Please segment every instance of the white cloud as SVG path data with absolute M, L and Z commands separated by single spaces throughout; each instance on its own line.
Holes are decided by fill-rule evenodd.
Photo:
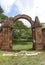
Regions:
M 36 14 L 39 18 L 41 20 L 39 21 L 43 23 L 44 22 L 45 24 L 45 0 L 35 0 L 34 6 L 37 10 L 36 9 Z
M 45 22 L 45 0 L 0 0 L 0 3 L 3 8 L 5 11 L 5 12 L 9 13 L 7 12 L 10 12 L 11 6 L 14 4 L 17 6 L 21 14 L 26 14 L 32 17 L 33 21 L 36 15 L 39 17 L 40 21 L 41 22 Z
M 27 20 L 23 19 L 18 19 L 23 22 L 23 24 L 27 26 L 28 27 L 32 26 L 31 25 Z
M 34 0 L 30 1 L 32 0 L 26 0 L 26 2 L 23 0 L 17 0 L 16 3 L 16 4 L 18 8 L 21 13 L 21 14 L 25 14 L 31 16 L 34 20 L 35 14 L 35 8 L 33 12 L 33 10 Z M 30 27 L 30 23 L 28 21 L 24 20 L 23 21 L 23 22 L 26 26 L 27 24 L 29 28 Z
M 16 3 L 17 7 L 18 5 L 19 11 L 21 11 L 22 14 L 26 14 L 32 17 L 33 21 L 35 17 L 37 14 L 38 18 L 39 16 L 40 22 L 45 22 L 45 6 L 44 8 L 45 4 L 45 0 L 25 0 L 27 1 L 21 0 L 20 0 L 16 1 Z M 31 7 L 32 7 L 32 8 L 31 9 Z
M 33 11 L 34 0 L 30 1 L 32 0 L 26 0 L 26 2 L 23 0 L 17 0 L 16 2 L 16 6 L 17 5 L 19 10 L 22 14 L 26 14 L 30 16 L 34 16 L 35 14 L 35 10 Z M 33 4 L 32 5 L 32 3 L 33 3 Z M 31 7 L 32 7 L 32 8 L 31 9 Z
M 15 0 L 1 0 L 0 3 L 3 8 L 5 11 L 5 12 L 9 13 L 7 12 L 10 12 L 11 7 L 13 4 Z

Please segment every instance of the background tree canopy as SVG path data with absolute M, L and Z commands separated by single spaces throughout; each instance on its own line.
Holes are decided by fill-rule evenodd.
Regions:
M 26 40 L 29 41 L 30 39 L 32 39 L 32 31 L 31 31 L 31 28 L 29 28 L 23 24 L 23 22 L 19 20 L 16 20 L 13 26 L 13 41 L 14 39 L 17 39 L 17 42 L 19 40 L 19 41 L 21 40 L 21 41 Z M 0 20 L 4 20 L 6 16 L 6 15 L 3 14 L 4 13 L 4 11 L 0 5 Z M 13 17 L 9 17 L 10 20 L 12 20 L 13 19 Z M 16 41 L 16 40 L 15 41 Z
M 0 20 L 5 20 L 3 19 L 7 16 L 3 14 L 4 12 L 4 11 L 0 5 Z
M 0 13 L 1 15 L 4 11 L 0 5 Z
M 22 21 L 18 20 L 16 20 L 13 26 L 13 40 L 17 41 L 32 41 L 32 34 L 31 27 L 29 27 L 29 28 L 22 23 Z M 17 39 L 18 40 L 16 40 L 16 39 Z

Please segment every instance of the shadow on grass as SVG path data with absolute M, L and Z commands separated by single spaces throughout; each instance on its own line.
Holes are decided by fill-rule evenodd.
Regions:
M 32 49 L 33 43 L 31 42 L 26 42 L 22 43 L 24 42 L 20 43 L 22 42 L 15 44 L 12 45 L 12 50 L 6 52 L 14 52 L 26 51 L 35 51 Z M 2 53 L 4 51 L 5 52 L 4 50 L 1 50 Z M 26 45 L 26 43 L 27 43 L 27 44 Z
M 44 51 L 45 53 L 45 46 L 42 51 Z
M 28 51 L 32 52 L 33 51 L 38 51 L 33 49 L 33 48 L 29 49 L 25 49 L 15 50 L 7 50 L 9 51 L 5 50 L 0 50 L 0 53 L 2 53 L 6 51 L 9 52 L 17 52 L 24 51 Z M 41 49 L 40 52 L 45 52 L 45 47 L 42 51 Z
M 33 42 L 16 42 L 11 45 L 24 45 L 33 44 Z
M 32 48 L 27 50 L 26 49 L 16 50 L 7 50 L 9 51 L 5 50 L 0 50 L 0 54 L 7 52 L 13 52 L 11 53 L 15 52 L 26 51 L 31 51 L 29 52 L 34 51 Z
M 11 52 L 16 52 L 25 51 L 23 50 L 28 51 L 34 51 L 34 49 L 30 48 L 32 49 L 26 49 L 28 50 L 24 49 L 16 50 L 11 50 Z
M 30 43 L 34 43 L 31 41 L 32 42 L 28 41 L 18 41 L 20 42 L 16 41 L 18 42 L 13 42 L 13 45 L 24 45 Z

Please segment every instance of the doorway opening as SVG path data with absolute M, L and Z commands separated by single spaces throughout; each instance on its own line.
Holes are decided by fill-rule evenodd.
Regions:
M 13 27 L 13 32 L 12 36 L 13 38 L 12 37 L 13 41 L 12 45 L 13 43 L 13 48 L 12 49 L 16 51 L 17 49 L 17 51 L 24 50 L 32 50 L 33 46 L 32 33 L 31 25 L 30 24 L 27 20 L 23 19 L 19 19 L 15 21 Z

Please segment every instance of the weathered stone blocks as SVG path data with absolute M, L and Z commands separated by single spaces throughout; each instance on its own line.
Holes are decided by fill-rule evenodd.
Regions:
M 28 20 L 31 24 L 32 33 L 33 45 L 33 49 L 38 50 L 42 50 L 45 45 L 45 38 L 42 33 L 42 28 L 40 24 L 40 22 L 37 16 L 35 17 L 35 21 L 33 21 L 31 17 L 28 16 L 23 14 L 24 15 L 18 15 L 13 18 L 12 22 L 10 21 L 8 17 L 6 17 L 6 18 L 2 24 L 2 30 L 0 32 L 0 49 L 5 50 L 12 50 L 12 27 L 15 21 L 18 19 L 22 18 Z M 44 33 L 45 33 L 45 32 L 44 31 Z

